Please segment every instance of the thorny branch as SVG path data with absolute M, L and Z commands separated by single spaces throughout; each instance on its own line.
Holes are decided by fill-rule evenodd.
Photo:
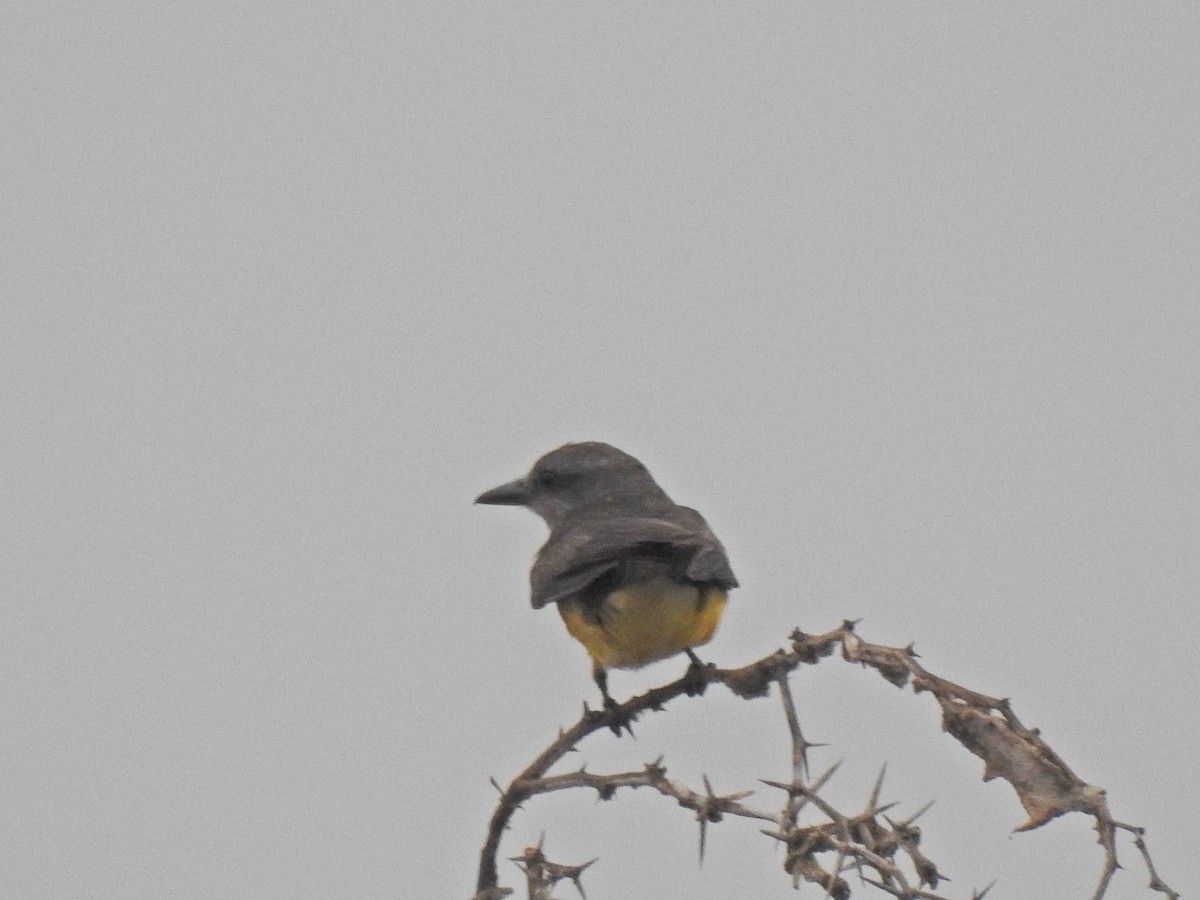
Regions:
M 611 726 L 610 712 L 585 709 L 579 721 L 563 733 L 501 792 L 480 857 L 475 900 L 498 900 L 512 891 L 499 885 L 497 865 L 498 846 L 511 818 L 524 801 L 536 795 L 571 788 L 590 788 L 607 801 L 621 788 L 649 787 L 694 812 L 700 828 L 700 851 L 703 856 L 707 825 L 730 815 L 773 823 L 762 832 L 785 845 L 784 868 L 796 886 L 803 880 L 822 886 L 827 897 L 844 900 L 852 895 L 847 873 L 891 896 L 908 900 L 946 900 L 934 891 L 945 877 L 919 849 L 921 831 L 913 823 L 929 806 L 900 822 L 883 815 L 891 806 L 879 806 L 882 771 L 861 812 L 844 815 L 819 795 L 836 770 L 836 765 L 809 782 L 807 753 L 811 746 L 803 737 L 787 676 L 802 664 L 815 664 L 840 647 L 844 659 L 875 670 L 894 685 L 932 694 L 942 708 L 943 729 L 984 762 L 984 781 L 1000 777 L 1013 787 L 1029 818 L 1017 830 L 1032 830 L 1067 812 L 1079 812 L 1092 816 L 1105 863 L 1092 900 L 1101 900 L 1119 866 L 1116 849 L 1117 831 L 1130 832 L 1150 878 L 1148 888 L 1175 900 L 1181 896 L 1162 881 L 1151 859 L 1142 828 L 1113 819 L 1103 790 L 1081 781 L 1037 732 L 1021 723 L 1006 699 L 982 695 L 933 674 L 918 663 L 914 649 L 886 647 L 861 640 L 850 621 L 820 636 L 793 631 L 789 650 L 780 650 L 739 669 L 719 669 L 710 665 L 689 671 L 683 678 L 634 697 L 619 706 L 614 714 L 626 723 L 686 693 L 696 693 L 696 684 L 720 683 L 745 700 L 766 696 L 772 683 L 779 687 L 792 745 L 792 781 L 764 783 L 786 792 L 782 808 L 777 813 L 753 808 L 742 802 L 751 792 L 715 795 L 706 779 L 703 793 L 668 778 L 661 759 L 634 771 L 602 775 L 580 770 L 550 776 L 547 772 L 588 735 Z M 579 876 L 590 863 L 569 867 L 547 861 L 540 843 L 514 859 L 526 872 L 530 900 L 544 899 L 555 882 L 568 878 L 583 893 Z M 812 824 L 800 824 L 800 813 L 808 806 L 823 818 Z M 982 899 L 988 888 L 971 896 Z

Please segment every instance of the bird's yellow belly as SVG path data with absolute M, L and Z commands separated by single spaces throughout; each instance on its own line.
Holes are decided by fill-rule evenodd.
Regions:
M 726 593 L 716 586 L 702 590 L 693 585 L 679 584 L 664 576 L 623 587 L 610 593 L 601 604 L 598 616 L 586 614 L 582 602 L 573 598 L 558 603 L 559 611 L 570 634 L 584 646 L 596 665 L 605 668 L 637 668 L 708 642 L 715 632 L 726 603 Z

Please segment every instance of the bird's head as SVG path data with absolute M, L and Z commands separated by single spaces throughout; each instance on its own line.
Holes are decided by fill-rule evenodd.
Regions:
M 581 442 L 567 444 L 546 454 L 537 461 L 527 475 L 485 492 L 474 501 L 481 504 L 525 506 L 540 515 L 552 529 L 573 512 L 599 511 L 619 501 L 626 510 L 632 504 L 649 512 L 659 505 L 670 501 L 640 461 L 615 447 L 601 442 Z

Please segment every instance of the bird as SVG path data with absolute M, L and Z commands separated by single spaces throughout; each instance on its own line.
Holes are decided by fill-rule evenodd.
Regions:
M 729 591 L 738 585 L 724 548 L 697 510 L 675 504 L 638 459 L 604 442 L 588 441 L 566 444 L 541 456 L 525 476 L 486 491 L 475 499 L 476 504 L 523 506 L 540 516 L 549 527 L 549 537 L 537 553 L 530 571 L 531 603 L 536 610 L 555 603 L 568 633 L 586 648 L 605 707 L 616 717 L 618 709 L 608 690 L 608 669 L 633 669 L 686 652 L 695 668 L 702 665 L 692 649 L 712 639 L 726 606 Z

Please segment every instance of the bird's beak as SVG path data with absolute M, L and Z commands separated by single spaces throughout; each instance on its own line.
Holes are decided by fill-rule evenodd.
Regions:
M 496 487 L 483 493 L 476 498 L 475 503 L 489 505 L 507 505 L 522 506 L 526 505 L 530 497 L 530 492 L 526 480 L 522 478 Z

